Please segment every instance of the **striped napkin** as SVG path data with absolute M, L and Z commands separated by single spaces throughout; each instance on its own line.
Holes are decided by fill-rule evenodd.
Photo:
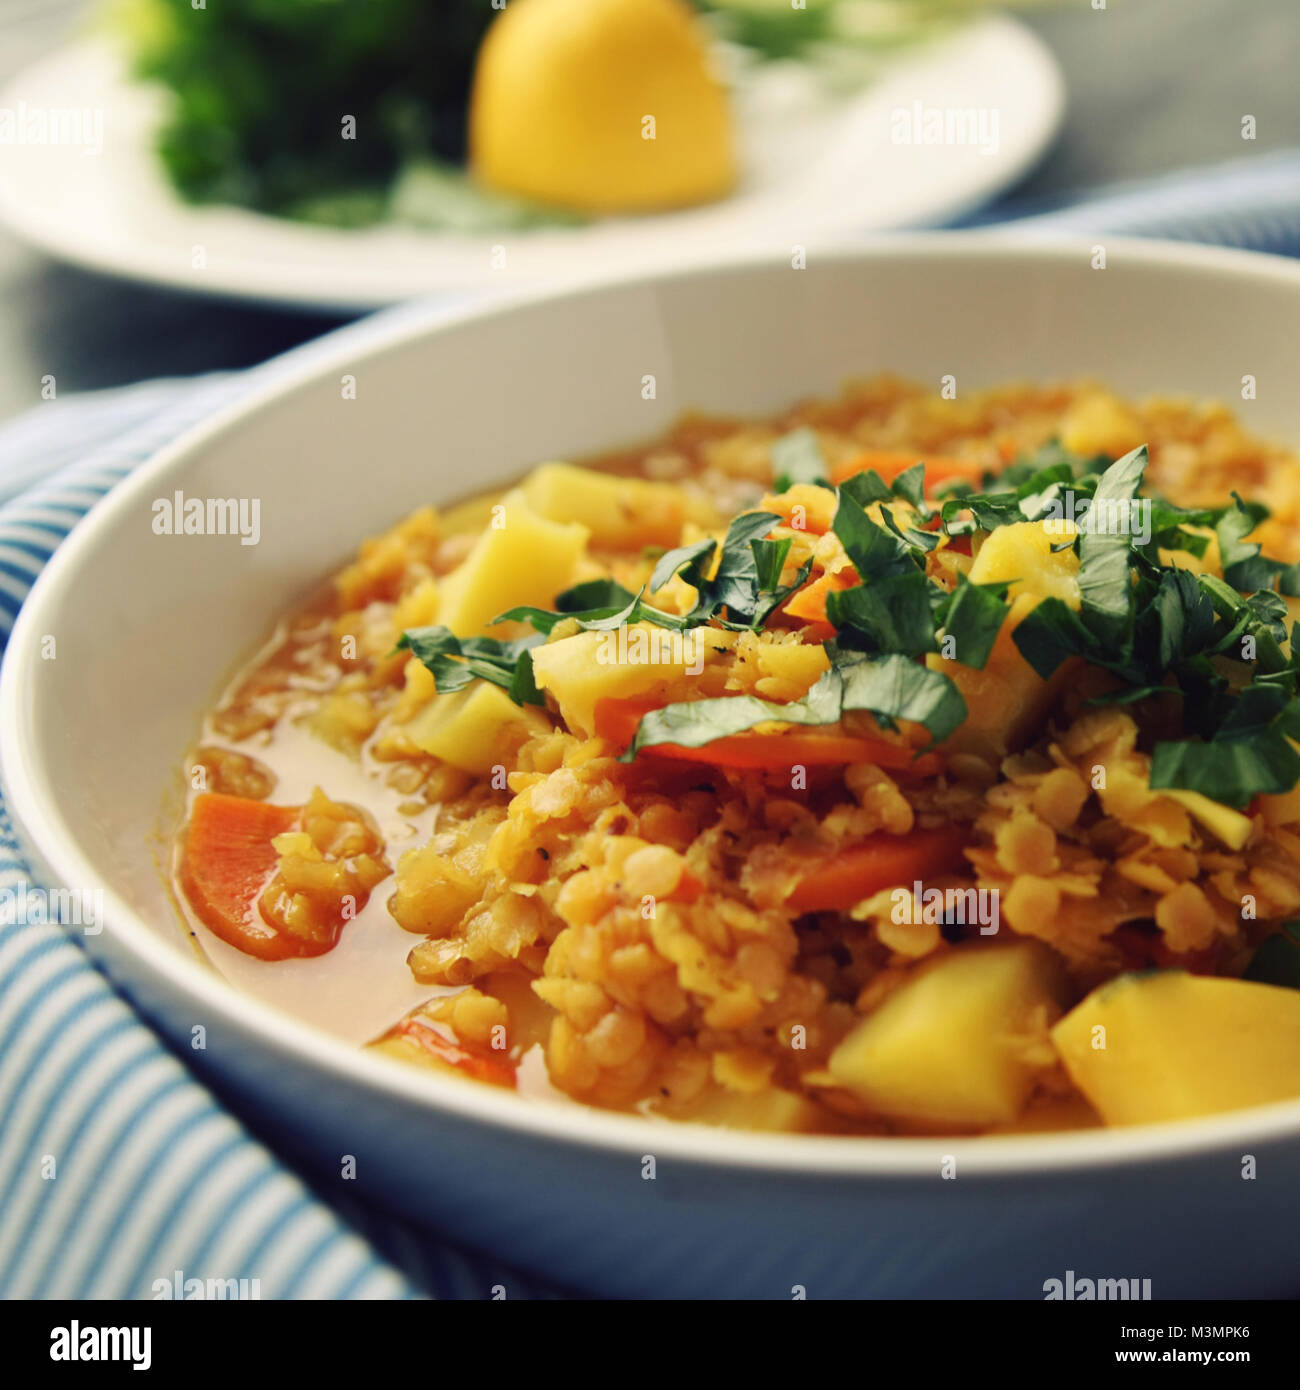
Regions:
M 259 1298 L 491 1298 L 502 1287 L 510 1299 L 552 1292 L 493 1259 L 465 1254 L 438 1237 L 378 1211 L 321 1199 L 198 1083 L 93 965 L 72 935 L 17 907 L 20 895 L 39 894 L 0 798 L 0 1283 L 0 1298 L 162 1298 L 203 1287 L 228 1287 Z M 120 479 L 182 431 L 319 350 L 313 344 L 252 372 L 147 384 L 40 406 L 0 433 L 0 652 L 26 593 L 54 549 L 81 517 Z M 341 332 L 363 339 L 409 311 L 398 309 Z
M 0 926 L 0 1297 L 162 1297 L 184 1289 L 186 1280 L 256 1280 L 260 1298 L 491 1297 L 495 1285 L 514 1298 L 558 1293 L 484 1257 L 458 1252 L 434 1234 L 380 1212 L 321 1199 L 200 1085 L 116 993 L 71 937 L 54 924 L 30 923 Z M 407 315 L 429 318 L 428 305 L 391 309 L 249 372 L 160 382 L 40 406 L 0 432 L 0 650 L 26 593 L 52 551 L 81 516 L 125 474 L 190 425 L 347 336 L 361 343 Z M 962 224 L 970 227 L 1004 222 L 1019 235 L 1061 232 L 1160 235 L 1300 255 L 1300 149 L 1151 181 L 1096 190 L 1086 201 L 1055 205 L 1008 202 Z M 33 884 L 0 801 L 0 912 Z

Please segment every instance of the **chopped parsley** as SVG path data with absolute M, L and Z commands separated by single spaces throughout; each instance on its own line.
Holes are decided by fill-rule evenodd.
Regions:
M 434 676 L 436 690 L 441 694 L 462 690 L 475 679 L 483 679 L 504 689 L 517 704 L 545 705 L 545 700 L 534 680 L 531 649 L 543 640 L 540 632 L 508 642 L 486 637 L 457 638 L 446 626 L 434 625 L 404 631 L 396 650 L 410 650 Z
M 643 715 L 633 742 L 620 758 L 629 762 L 640 749 L 664 742 L 697 748 L 715 740 L 772 721 L 804 725 L 825 725 L 838 722 L 846 712 L 868 710 L 884 728 L 893 729 L 901 719 L 923 724 L 936 742 L 950 735 L 965 719 L 968 708 L 951 679 L 895 653 L 873 660 L 850 654 L 837 653 L 830 670 L 824 673 L 801 700 L 780 704 L 749 696 L 723 697 L 674 703 Z
M 888 484 L 875 472 L 859 473 L 833 488 L 814 431 L 801 428 L 771 446 L 779 491 L 799 483 L 816 483 L 836 493 L 832 529 L 856 571 L 857 583 L 825 595 L 831 667 L 801 699 L 787 704 L 735 696 L 677 702 L 645 715 L 624 758 L 664 741 L 696 747 L 764 723 L 831 725 L 851 711 L 869 712 L 887 730 L 904 721 L 921 724 L 936 743 L 956 731 L 968 713 L 958 687 L 929 655 L 984 669 L 1009 613 L 1008 583 L 938 582 L 927 560 L 947 540 L 1019 522 L 1069 518 L 1055 550 L 1075 549 L 1081 602 L 1077 611 L 1055 596 L 1041 599 L 1010 633 L 1018 651 L 1045 680 L 1073 660 L 1108 672 L 1113 686 L 1093 703 L 1162 702 L 1161 725 L 1174 734 L 1150 745 L 1152 788 L 1193 790 L 1228 806 L 1245 807 L 1256 795 L 1288 791 L 1300 782 L 1300 669 L 1284 596 L 1300 595 L 1300 567 L 1267 559 L 1248 537 L 1268 513 L 1236 496 L 1224 508 L 1186 509 L 1140 493 L 1147 464 L 1145 446 L 1117 460 L 1076 457 L 1054 443 L 986 478 L 983 489 L 955 482 L 933 506 L 924 496 L 924 465 L 918 463 Z M 648 583 L 635 593 L 610 578 L 587 581 L 559 595 L 554 610 L 515 607 L 494 620 L 527 622 L 534 633 L 512 641 L 456 637 L 439 626 L 408 631 L 401 640 L 433 673 L 438 691 L 458 690 L 475 678 L 493 681 L 520 703 L 545 703 L 533 679 L 531 649 L 563 622 L 593 632 L 641 622 L 680 631 L 704 626 L 759 632 L 811 574 L 811 558 L 788 576 L 793 537 L 770 538 L 782 517 L 758 510 L 736 516 L 722 539 L 707 537 L 659 555 Z M 1220 552 L 1224 578 L 1162 563 L 1161 551 L 1204 557 L 1213 535 Z M 676 577 L 695 593 L 688 612 L 670 613 L 650 601 Z
M 770 449 L 776 492 L 784 492 L 796 484 L 816 484 L 830 487 L 828 466 L 822 453 L 816 432 L 806 427 L 794 431 L 774 442 Z

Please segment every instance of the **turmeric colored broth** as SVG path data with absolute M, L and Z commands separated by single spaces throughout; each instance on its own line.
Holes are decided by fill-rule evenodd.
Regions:
M 1115 682 L 1079 655 L 1045 678 L 1029 667 L 1012 634 L 1048 598 L 1079 610 L 1079 534 L 1028 521 L 951 535 L 932 507 L 894 495 L 864 505 L 881 534 L 914 535 L 915 567 L 936 603 L 967 584 L 992 585 L 1007 611 L 982 663 L 966 665 L 935 647 L 891 671 L 961 693 L 962 720 L 940 736 L 918 716 L 846 704 L 836 720 L 777 720 L 647 742 L 631 761 L 618 757 L 669 706 L 747 697 L 794 712 L 817 698 L 846 630 L 838 596 L 861 584 L 834 519 L 846 482 L 871 467 L 887 488 L 911 458 L 928 461 L 927 481 L 980 479 L 1053 444 L 1071 459 L 1099 459 L 1091 480 L 1142 443 L 1151 451 L 1144 486 L 1181 507 L 1224 507 L 1233 488 L 1273 511 L 1250 536 L 1281 562 L 1300 558 L 1300 462 L 1244 433 L 1223 408 L 1165 401 L 1125 403 L 1093 385 L 1001 388 L 953 402 L 880 378 L 760 423 L 687 418 L 665 439 L 582 465 L 542 465 L 512 491 L 414 515 L 363 545 L 356 560 L 278 629 L 209 715 L 186 771 L 192 795 L 175 865 L 191 928 L 215 964 L 242 988 L 411 1064 L 532 1094 L 716 1125 L 832 1133 L 1016 1132 L 1164 1119 L 1300 1095 L 1300 991 L 1240 976 L 1300 905 L 1300 792 L 1276 789 L 1243 805 L 1150 785 L 1152 748 L 1181 718 L 1163 697 L 1098 704 Z M 508 608 L 552 610 L 561 591 L 642 590 L 665 550 L 715 538 L 714 566 L 731 520 L 760 508 L 776 514 L 772 611 L 750 623 L 699 619 L 702 589 L 678 575 L 646 595 L 660 614 L 603 628 L 561 615 L 526 657 L 538 689 L 518 703 L 507 668 L 535 619 L 489 622 Z M 395 651 L 399 637 L 448 629 L 463 641 L 482 634 L 495 677 L 460 681 L 439 637 Z M 1159 558 L 1214 585 L 1224 569 L 1216 530 L 1188 526 L 1189 548 Z M 823 484 L 773 480 L 796 453 L 825 469 Z

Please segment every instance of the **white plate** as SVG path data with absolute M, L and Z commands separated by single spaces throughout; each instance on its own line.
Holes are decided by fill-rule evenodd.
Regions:
M 626 1294 L 787 1297 L 796 1283 L 810 1295 L 1040 1297 L 1048 1277 L 1150 1277 L 1156 1297 L 1283 1295 L 1300 1287 L 1294 1196 L 1300 1189 L 1300 1102 L 1155 1127 L 997 1138 L 887 1139 L 719 1131 L 532 1099 L 399 1065 L 350 1046 L 285 990 L 274 1002 L 231 984 L 190 950 L 150 851 L 166 789 L 179 799 L 179 765 L 222 681 L 286 608 L 369 534 L 418 506 L 518 476 L 530 463 L 653 437 L 689 406 L 722 413 L 770 413 L 853 374 L 892 370 L 932 384 L 951 374 L 960 393 L 1002 380 L 1100 376 L 1128 395 L 1188 393 L 1232 401 L 1252 430 L 1300 442 L 1300 396 L 1288 389 L 1300 323 L 1300 265 L 1282 259 L 1110 238 L 1106 270 L 1093 270 L 1089 244 L 1023 245 L 1002 237 L 894 237 L 790 272 L 787 261 L 739 261 L 536 296 L 452 315 L 414 305 L 359 323 L 261 369 L 248 398 L 171 445 L 115 489 L 56 552 L 20 613 L 0 675 L 0 759 L 9 807 L 43 881 L 103 892 L 105 930 L 85 943 L 154 1022 L 314 1171 L 337 1180 L 339 1153 L 358 1154 L 357 1188 L 418 1224 L 431 1223 L 569 1286 Z M 261 541 L 154 535 L 152 500 L 185 495 L 260 499 Z M 1261 383 L 1257 401 L 1240 402 L 1243 363 Z M 208 1028 L 206 1051 L 188 1049 L 195 1021 Z M 1241 1181 L 1242 1155 L 1256 1156 L 1257 1178 Z M 646 371 L 658 378 L 654 401 L 640 394 Z M 355 400 L 339 391 L 345 373 L 356 380 Z
M 790 255 L 794 246 L 815 250 L 846 233 L 939 223 L 985 201 L 1027 171 L 1055 134 L 1063 108 L 1063 84 L 1055 61 L 1038 39 L 1015 21 L 992 16 L 891 63 L 874 84 L 851 98 L 831 98 L 791 64 L 765 68 L 738 93 L 745 179 L 736 195 L 714 205 L 646 218 L 605 220 L 583 226 L 475 236 L 428 233 L 392 225 L 360 232 L 316 227 L 231 208 L 196 208 L 179 200 L 151 151 L 159 94 L 128 83 L 115 48 L 97 40 L 66 49 L 24 72 L 0 96 L 0 112 L 90 111 L 88 141 L 64 145 L 0 143 L 0 217 L 29 242 L 61 258 L 93 269 L 196 292 L 322 309 L 368 309 L 427 292 L 645 270 L 745 251 Z M 904 143 L 900 140 L 934 112 L 982 112 L 983 126 L 953 127 L 953 143 Z M 89 154 L 98 117 L 102 117 L 102 150 Z

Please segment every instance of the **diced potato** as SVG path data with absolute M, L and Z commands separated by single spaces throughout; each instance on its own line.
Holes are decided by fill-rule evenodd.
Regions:
M 480 532 L 491 523 L 493 507 L 501 503 L 504 493 L 492 492 L 457 503 L 441 512 L 441 531 L 444 536 L 459 535 L 468 532 Z
M 625 640 L 617 633 L 581 632 L 534 649 L 533 664 L 537 686 L 554 697 L 570 730 L 588 735 L 594 733 L 596 703 L 603 698 L 689 698 L 685 692 L 670 697 L 666 694 L 691 674 L 697 674 L 713 648 L 734 644 L 735 634 L 709 631 L 705 641 L 690 633 L 680 634 L 644 622 L 627 626 Z
M 1300 991 L 1234 979 L 1170 972 L 1122 976 L 1097 989 L 1055 1025 L 1051 1036 L 1071 1078 L 1109 1125 L 1137 1124 L 1194 1117 L 1300 1097 Z
M 501 688 L 479 680 L 464 690 L 435 696 L 402 729 L 415 745 L 456 767 L 483 777 L 489 775 L 495 766 L 510 766 L 520 745 L 532 734 L 549 730 L 552 724 L 538 709 L 517 706 Z
M 527 506 L 520 492 L 508 493 L 465 560 L 443 580 L 438 621 L 460 636 L 478 635 L 490 631 L 492 619 L 513 606 L 549 607 L 557 594 L 572 584 L 585 552 L 588 530 L 580 524 L 560 524 L 538 516 Z
M 391 624 L 394 635 L 398 636 L 406 629 L 428 625 L 436 621 L 440 601 L 437 581 L 432 577 L 424 578 L 411 590 L 397 601 L 393 610 Z
M 1022 522 L 999 527 L 985 538 L 971 567 L 969 578 L 974 583 L 1010 582 L 1008 597 L 1013 600 L 1026 594 L 1039 598 L 1057 597 L 1076 610 L 1081 601 L 1077 578 L 1079 559 L 1072 549 L 1051 549 L 1075 538 L 1076 528 L 1066 519 L 1056 521 Z
M 1089 457 L 1102 453 L 1116 459 L 1144 442 L 1143 426 L 1131 409 L 1108 392 L 1097 391 L 1082 395 L 1069 407 L 1062 421 L 1060 436 L 1063 446 L 1072 453 Z
M 930 668 L 949 675 L 967 702 L 968 718 L 947 742 L 948 748 L 995 761 L 1022 744 L 1035 731 L 1070 673 L 1068 662 L 1045 683 L 1022 657 L 1012 635 L 1015 628 L 1041 599 L 1055 596 L 1077 611 L 1082 601 L 1077 580 L 1078 558 L 1069 548 L 1053 553 L 1051 547 L 1071 537 L 1074 527 L 1062 520 L 1054 532 L 1041 522 L 1016 523 L 996 529 L 985 540 L 968 574 L 974 583 L 1010 582 L 1011 608 L 983 671 L 960 664 L 960 651 L 952 661 L 939 652 L 926 657 Z
M 829 1073 L 880 1115 L 917 1124 L 977 1128 L 1014 1122 L 1021 1112 L 1038 1075 L 1051 1062 L 1046 1030 L 1062 1009 L 1067 987 L 1062 964 L 1051 950 L 1034 940 L 1001 944 L 971 943 L 922 964 L 844 1039 L 829 1058 Z
M 631 549 L 651 545 L 670 547 L 677 545 L 688 516 L 687 496 L 678 486 L 605 473 L 560 462 L 538 465 L 524 481 L 521 488 L 530 508 L 540 516 L 556 521 L 579 522 L 587 527 L 595 544 L 616 549 Z

